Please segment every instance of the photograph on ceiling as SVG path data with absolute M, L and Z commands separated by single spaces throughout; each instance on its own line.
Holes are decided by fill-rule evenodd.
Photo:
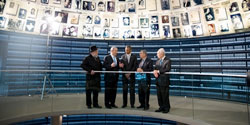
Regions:
M 27 10 L 22 8 L 20 8 L 19 11 L 18 18 L 25 19 L 27 14 Z
M 127 2 L 134 2 L 136 0 L 127 0 Z
M 36 8 L 31 8 L 28 14 L 28 17 L 31 18 L 35 19 L 37 15 L 38 9 Z
M 94 23 L 95 24 L 101 24 L 101 20 L 100 16 L 95 16 Z
M 109 20 L 111 20 L 111 24 L 110 22 L 112 28 L 118 28 L 119 26 L 119 18 L 115 17 L 114 17 Z
M 146 9 L 146 0 L 139 0 L 138 3 L 137 7 L 138 7 L 139 10 Z
M 147 18 L 140 18 L 140 24 L 141 28 L 148 28 L 149 26 L 149 19 Z
M 148 30 L 144 30 L 143 33 L 144 38 L 150 38 L 150 31 Z
M 126 12 L 126 5 L 128 5 L 124 2 L 119 2 L 118 5 L 118 12 L 122 13 Z
M 53 4 L 61 4 L 61 0 L 53 0 Z
M 170 8 L 170 0 L 161 0 L 161 6 L 162 10 L 169 10 Z
M 95 38 L 101 38 L 102 34 L 101 36 L 102 32 L 102 28 L 100 27 L 94 27 L 94 29 L 93 33 Z
M 36 0 L 35 0 L 29 0 L 27 1 L 36 2 Z
M 48 4 L 49 2 L 49 0 L 41 0 L 41 3 L 44 4 Z
M 64 0 L 64 8 L 69 8 L 70 9 L 72 5 L 72 0 Z
M 193 2 L 197 5 L 203 4 L 203 0 L 193 0 Z
M 181 8 L 180 0 L 170 0 L 172 1 L 171 4 L 172 8 L 175 9 Z
M 190 7 L 191 5 L 191 4 L 190 0 L 183 0 L 183 7 Z
M 249 13 L 245 13 L 245 14 L 246 27 L 244 28 L 250 28 L 250 14 Z
M 180 25 L 179 21 L 179 17 L 171 17 L 172 26 L 179 26 Z
M 110 12 L 115 12 L 115 2 L 113 1 L 107 1 L 107 11 Z
M 9 5 L 5 6 L 8 8 L 5 9 L 6 13 L 7 14 L 11 15 L 16 16 L 18 10 L 19 4 L 16 3 L 11 1 L 10 3 L 9 1 Z
M 235 15 L 231 15 L 231 19 L 234 26 L 235 31 L 236 30 L 245 28 L 244 27 L 244 26 L 242 22 L 242 18 L 240 14 L 233 14 Z
M 7 28 L 11 30 L 17 30 L 22 31 L 23 30 L 24 22 L 23 20 L 18 19 L 14 19 L 10 18 L 8 21 Z
M 222 21 L 220 20 L 227 20 L 228 18 L 226 10 L 227 9 L 222 7 L 220 8 L 216 8 L 215 10 L 216 16 L 217 14 L 218 20 Z
M 35 25 L 35 21 L 31 20 L 27 20 L 26 22 L 25 31 L 30 32 L 34 32 Z
M 244 12 L 249 11 L 250 9 L 250 0 L 242 0 L 242 8 Z
M 167 15 L 163 15 L 162 18 L 162 23 L 169 23 L 169 16 Z
M 197 10 L 192 10 L 194 11 L 190 11 L 189 15 L 190 13 L 190 19 L 192 23 L 197 24 L 195 23 L 200 23 L 201 22 L 200 19 L 200 12 Z
M 103 32 L 103 38 L 109 38 L 110 36 L 110 30 L 108 29 L 104 29 Z
M 81 8 L 82 0 L 75 0 L 75 9 L 76 9 L 80 10 Z
M 158 23 L 158 16 L 151 16 L 151 23 Z
M 130 29 L 128 30 L 124 30 L 123 33 L 123 39 L 134 39 L 135 37 L 135 31 Z
M 89 15 L 85 16 L 85 23 L 88 24 L 92 24 L 92 19 L 93 21 L 92 17 L 93 19 L 92 15 Z
M 139 21 L 136 15 L 135 17 L 131 17 L 130 20 L 130 26 L 133 28 L 139 28 Z
M 229 26 L 227 21 L 222 21 L 224 22 L 220 22 L 220 31 L 223 32 L 229 32 Z
M 186 37 L 191 37 L 192 31 L 190 26 L 186 26 L 184 27 L 183 28 L 183 36 Z
M 150 34 L 152 38 L 155 38 L 158 37 L 156 38 L 160 37 L 159 28 L 159 24 L 151 24 L 151 34 Z
M 48 8 L 47 8 L 43 10 L 42 20 L 46 20 L 44 21 L 48 20 L 49 17 L 52 17 L 52 9 Z
M 87 25 L 83 25 L 83 28 L 82 33 L 83 37 L 93 37 L 93 30 L 92 26 Z
M 85 10 L 94 11 L 96 7 L 95 2 L 85 1 L 83 1 L 83 4 L 82 9 Z
M 2 16 L 0 18 L 0 28 L 5 28 L 6 20 L 6 18 Z
M 182 25 L 189 25 L 189 19 L 187 11 L 186 13 L 181 13 L 181 19 Z
M 100 12 L 105 12 L 105 2 L 103 1 L 99 1 L 97 5 L 97 10 Z
M 180 28 L 174 28 L 172 29 L 173 33 L 173 37 L 176 38 L 180 38 L 181 37 L 181 33 Z
M 137 30 L 136 35 L 137 40 L 138 39 L 142 39 L 142 31 L 141 30 Z
M 119 38 L 119 29 L 111 29 L 111 37 L 114 38 Z
M 123 26 L 130 26 L 130 17 L 123 17 Z
M 3 14 L 4 8 L 5 8 L 6 0 L 0 0 L 0 14 Z
M 59 23 L 54 22 L 52 25 L 51 29 L 50 30 L 50 34 L 53 35 L 59 35 L 60 31 L 60 28 L 61 24 Z
M 207 21 L 211 21 L 215 20 L 215 18 L 213 8 L 204 8 L 204 12 L 206 20 Z
M 49 26 L 47 22 L 42 22 L 40 26 L 40 34 L 48 34 L 49 30 Z
M 79 24 L 79 14 L 74 13 L 70 13 L 68 18 L 71 24 Z
M 237 2 L 232 2 L 234 3 L 231 3 L 229 10 L 231 13 L 239 11 L 239 7 Z
M 136 7 L 135 3 L 128 3 L 128 12 L 135 12 L 136 8 Z
M 170 38 L 171 37 L 170 30 L 170 26 L 168 25 L 163 25 L 163 29 L 164 37 L 166 38 Z
M 54 17 L 55 22 L 62 23 L 67 23 L 68 17 L 68 13 L 65 12 L 55 11 L 55 19 Z
M 199 36 L 203 35 L 202 26 L 201 24 L 194 24 L 196 25 L 191 25 L 192 31 L 192 36 Z
M 105 18 L 104 21 L 104 25 L 103 23 L 104 27 L 110 27 L 110 19 L 109 18 Z
M 216 31 L 215 24 L 208 24 L 208 30 L 210 34 L 215 33 L 216 33 Z
M 78 33 L 78 27 L 74 26 L 64 26 L 63 31 L 63 36 L 69 36 L 76 37 Z

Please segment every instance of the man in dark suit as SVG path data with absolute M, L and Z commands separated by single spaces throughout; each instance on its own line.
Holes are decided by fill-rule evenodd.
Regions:
M 170 78 L 168 74 L 165 74 L 165 72 L 169 72 L 171 69 L 171 60 L 167 57 L 165 55 L 165 50 L 162 48 L 160 48 L 157 52 L 158 61 L 157 59 L 155 66 L 154 75 L 156 78 L 157 97 L 158 99 L 159 109 L 154 112 L 159 112 L 168 113 L 170 109 L 169 94 L 169 92 Z
M 91 46 L 90 49 L 90 53 L 83 61 L 81 65 L 82 68 L 87 71 L 86 78 L 86 104 L 89 109 L 92 108 L 91 105 L 92 105 L 91 98 L 91 93 L 93 93 L 93 107 L 97 108 L 102 108 L 102 107 L 98 105 L 98 94 L 100 91 L 101 90 L 100 86 L 101 76 L 100 78 L 100 73 L 96 73 L 95 71 L 101 71 L 102 69 L 102 65 L 100 60 L 98 56 L 98 48 L 95 46 Z
M 110 109 L 113 108 L 118 108 L 115 104 L 116 95 L 117 91 L 117 85 L 119 74 L 117 73 L 106 73 L 104 78 L 105 82 L 105 107 Z M 119 57 L 118 59 L 117 54 L 118 50 L 117 47 L 111 47 L 110 51 L 110 55 L 107 55 L 104 59 L 103 67 L 107 70 L 105 71 L 119 71 Z
M 148 110 L 149 108 L 149 98 L 150 92 L 151 78 L 150 74 L 142 74 L 140 75 L 145 75 L 146 77 L 144 81 L 144 79 L 138 80 L 138 82 L 139 88 L 138 86 L 139 94 L 139 98 L 140 106 L 136 108 L 144 108 L 144 110 Z M 138 64 L 137 72 L 149 72 L 153 71 L 153 61 L 149 58 L 147 56 L 147 51 L 145 50 L 141 50 L 140 53 L 140 57 L 141 59 Z
M 130 100 L 131 108 L 134 108 L 135 98 L 135 74 L 133 73 L 129 73 L 127 74 L 123 74 L 123 104 L 122 108 L 128 107 L 127 106 L 127 99 L 128 89 L 128 85 L 129 83 L 130 93 Z M 126 46 L 125 49 L 125 54 L 121 56 L 121 67 L 123 71 L 136 71 L 137 65 L 137 59 L 136 55 L 132 54 L 132 47 L 130 46 Z

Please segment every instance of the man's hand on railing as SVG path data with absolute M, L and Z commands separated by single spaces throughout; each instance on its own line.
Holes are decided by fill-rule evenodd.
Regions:
M 119 67 L 122 68 L 124 67 L 124 64 L 120 62 L 119 63 Z
M 95 74 L 94 70 L 91 70 L 91 75 L 94 75 Z
M 116 66 L 117 65 L 113 62 L 111 65 L 112 68 Z
M 159 71 L 158 70 L 154 70 L 154 72 L 153 73 L 156 78 L 158 78 L 159 74 L 158 75 Z
M 137 72 L 142 72 L 144 71 L 140 68 L 137 68 Z

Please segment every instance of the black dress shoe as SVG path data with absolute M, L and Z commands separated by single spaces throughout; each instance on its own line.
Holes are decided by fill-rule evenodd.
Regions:
M 136 108 L 140 109 L 138 108 L 143 108 L 145 107 L 141 105 Z
M 96 108 L 103 108 L 101 106 L 97 105 L 92 107 Z
M 164 110 L 161 109 L 157 109 L 159 110 L 155 110 L 155 112 L 162 112 Z
M 104 106 L 108 109 L 111 109 L 111 106 Z
M 146 106 L 145 108 L 144 106 L 144 110 L 148 110 L 150 108 Z
M 111 105 L 112 108 L 119 108 L 115 105 Z
M 88 110 L 89 109 L 93 108 L 91 106 L 87 106 Z
M 123 104 L 122 108 L 126 108 L 128 106 L 124 105 Z
M 135 108 L 133 104 L 131 107 L 131 108 Z
M 170 111 L 168 110 L 163 110 L 162 113 L 168 113 Z

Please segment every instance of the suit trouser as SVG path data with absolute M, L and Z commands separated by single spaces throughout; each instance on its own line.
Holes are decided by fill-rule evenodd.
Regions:
M 91 106 L 92 104 L 91 97 L 91 93 L 93 93 L 93 106 L 98 106 L 98 95 L 99 91 L 95 89 L 86 89 L 86 104 L 87 106 Z
M 149 86 L 146 82 L 138 81 L 139 87 L 138 85 L 139 100 L 140 104 L 144 107 L 149 107 L 149 102 L 150 88 L 150 84 Z
M 168 110 L 170 109 L 169 94 L 169 86 L 163 86 L 157 85 L 157 93 L 158 103 L 159 105 L 161 110 Z
M 117 81 L 112 82 L 106 81 L 105 84 L 105 106 L 114 106 L 115 104 L 116 97 L 117 91 Z
M 130 90 L 130 102 L 131 106 L 134 106 L 135 102 L 135 82 L 133 81 L 135 81 L 134 79 L 131 83 L 131 80 L 126 79 L 124 80 L 123 81 L 123 105 L 126 106 L 127 106 L 127 100 L 128 96 L 127 98 L 128 92 L 128 86 Z

